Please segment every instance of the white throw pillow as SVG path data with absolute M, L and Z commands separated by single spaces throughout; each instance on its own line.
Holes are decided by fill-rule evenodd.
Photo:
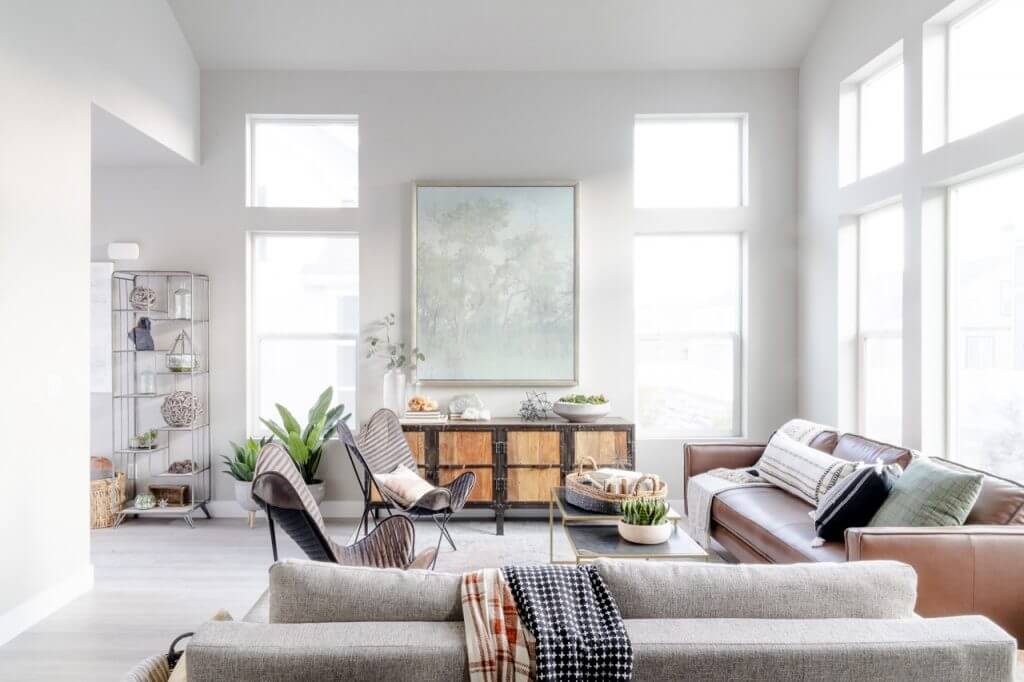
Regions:
M 779 431 L 774 434 L 766 447 L 762 456 L 755 467 L 763 479 L 817 507 L 823 496 L 840 480 L 856 470 L 858 464 L 840 459 L 799 442 Z
M 417 473 L 400 464 L 393 473 L 387 474 L 376 474 L 375 478 L 380 486 L 386 490 L 388 494 L 396 499 L 404 506 L 408 506 L 436 487 L 422 479 Z

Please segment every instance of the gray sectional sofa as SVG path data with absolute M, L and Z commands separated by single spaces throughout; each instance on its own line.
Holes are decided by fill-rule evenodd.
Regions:
M 603 561 L 596 563 L 618 604 L 634 646 L 634 680 L 869 680 L 873 682 L 919 680 L 1013 680 L 1017 642 L 987 618 L 977 616 L 925 619 L 915 616 L 916 575 L 911 567 L 894 562 L 773 566 L 734 566 L 709 564 Z M 210 622 L 201 627 L 187 648 L 188 679 L 192 682 L 278 680 L 460 681 L 468 679 L 460 597 L 460 576 L 430 572 L 370 569 L 288 560 L 272 566 L 268 591 L 242 622 Z

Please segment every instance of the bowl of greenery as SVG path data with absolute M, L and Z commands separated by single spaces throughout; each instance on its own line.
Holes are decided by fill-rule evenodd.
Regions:
M 667 541 L 672 534 L 674 526 L 667 517 L 669 508 L 666 502 L 660 498 L 642 497 L 637 497 L 626 500 L 621 503 L 622 518 L 618 522 L 618 530 L 620 537 L 630 542 L 638 544 L 659 544 Z
M 582 423 L 595 421 L 607 415 L 611 408 L 610 403 L 604 395 L 573 394 L 564 396 L 552 405 L 552 412 L 570 421 Z

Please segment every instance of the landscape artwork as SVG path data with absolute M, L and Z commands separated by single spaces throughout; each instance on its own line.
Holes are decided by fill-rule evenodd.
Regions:
M 572 385 L 576 383 L 577 357 L 577 274 L 578 264 L 577 185 L 497 186 L 446 186 L 421 183 L 415 187 L 414 224 L 414 342 L 426 358 L 417 369 L 417 380 L 429 382 L 482 383 L 513 385 Z

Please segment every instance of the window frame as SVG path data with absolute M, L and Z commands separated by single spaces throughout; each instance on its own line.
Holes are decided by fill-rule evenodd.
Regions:
M 746 381 L 747 371 L 747 359 L 746 354 L 748 330 L 746 325 L 748 298 L 747 284 L 748 278 L 747 235 L 745 230 L 679 230 L 675 231 L 643 231 L 633 233 L 634 246 L 637 240 L 646 237 L 732 237 L 736 239 L 738 274 L 737 332 L 696 332 L 655 335 L 641 335 L 637 330 L 635 320 L 633 333 L 634 345 L 633 373 L 634 379 L 634 409 L 638 438 L 645 440 L 677 440 L 681 438 L 691 441 L 727 440 L 741 440 L 746 437 L 747 429 L 746 419 L 748 394 Z M 685 431 L 647 428 L 641 423 L 639 407 L 640 396 L 639 373 L 636 369 L 637 357 L 635 349 L 640 338 L 654 339 L 667 337 L 686 339 L 717 339 L 728 338 L 733 341 L 733 392 L 732 429 L 730 434 L 700 433 L 689 433 Z
M 633 157 L 632 171 L 633 209 L 638 210 L 727 210 L 747 207 L 749 203 L 749 112 L 710 112 L 701 113 L 634 114 L 633 126 L 633 143 L 632 147 Z M 637 200 L 637 159 L 636 132 L 638 124 L 644 121 L 675 122 L 702 121 L 729 121 L 738 123 L 738 166 L 737 203 L 728 205 L 686 206 L 658 206 L 640 205 Z
M 299 333 L 277 332 L 258 335 L 255 328 L 254 284 L 255 270 L 253 256 L 257 240 L 261 237 L 334 238 L 355 240 L 358 254 L 360 236 L 358 232 L 342 230 L 249 230 L 246 234 L 247 247 L 246 252 L 246 354 L 247 358 L 246 387 L 246 415 L 248 435 L 270 435 L 263 426 L 257 413 L 261 404 L 262 383 L 259 371 L 261 346 L 264 339 L 291 341 L 354 341 L 355 351 L 354 383 L 352 390 L 355 396 L 357 410 L 360 378 L 359 346 L 360 336 L 358 328 L 352 333 Z M 357 431 L 359 422 L 352 410 L 353 417 L 350 429 Z M 361 287 L 356 300 L 361 298 Z
M 838 183 L 840 187 L 846 187 L 860 181 L 898 168 L 906 163 L 906 144 L 907 134 L 906 115 L 907 99 L 906 94 L 907 72 L 902 39 L 874 58 L 840 83 L 838 102 Z M 863 168 L 864 133 L 863 128 L 864 87 L 898 67 L 903 69 L 903 88 L 902 97 L 903 117 L 900 123 L 903 134 L 903 145 L 898 163 L 865 174 Z M 845 106 L 851 98 L 853 102 L 852 107 Z
M 902 197 L 879 204 L 853 216 L 851 224 L 854 229 L 855 249 L 854 288 L 855 308 L 854 312 L 856 345 L 855 398 L 855 425 L 856 431 L 870 438 L 875 436 L 867 432 L 867 402 L 868 388 L 866 354 L 868 343 L 873 340 L 899 339 L 901 344 L 901 354 L 904 347 L 905 337 L 903 325 L 905 316 L 901 313 L 901 324 L 899 329 L 881 327 L 875 328 L 867 328 L 863 325 L 864 281 L 864 242 L 862 230 L 864 218 L 876 212 L 897 207 L 902 213 L 903 209 Z M 905 265 L 906 260 L 905 243 L 905 212 L 901 217 L 901 239 L 904 243 L 904 256 L 903 273 L 899 294 L 902 298 L 906 280 Z M 906 411 L 906 397 L 901 393 L 901 406 L 900 410 L 901 428 L 901 439 L 906 427 L 902 424 Z
M 245 114 L 246 146 L 246 208 L 277 209 L 289 209 L 296 210 L 324 208 L 331 209 L 358 208 L 360 204 L 361 178 L 361 152 L 357 153 L 356 170 L 356 189 L 354 202 L 333 206 L 305 207 L 268 206 L 257 202 L 255 195 L 256 185 L 255 177 L 257 156 L 255 126 L 262 122 L 287 123 L 293 125 L 302 125 L 347 124 L 355 127 L 357 137 L 359 141 L 360 125 L 359 116 L 355 114 L 336 114 L 322 115 L 300 114 Z

